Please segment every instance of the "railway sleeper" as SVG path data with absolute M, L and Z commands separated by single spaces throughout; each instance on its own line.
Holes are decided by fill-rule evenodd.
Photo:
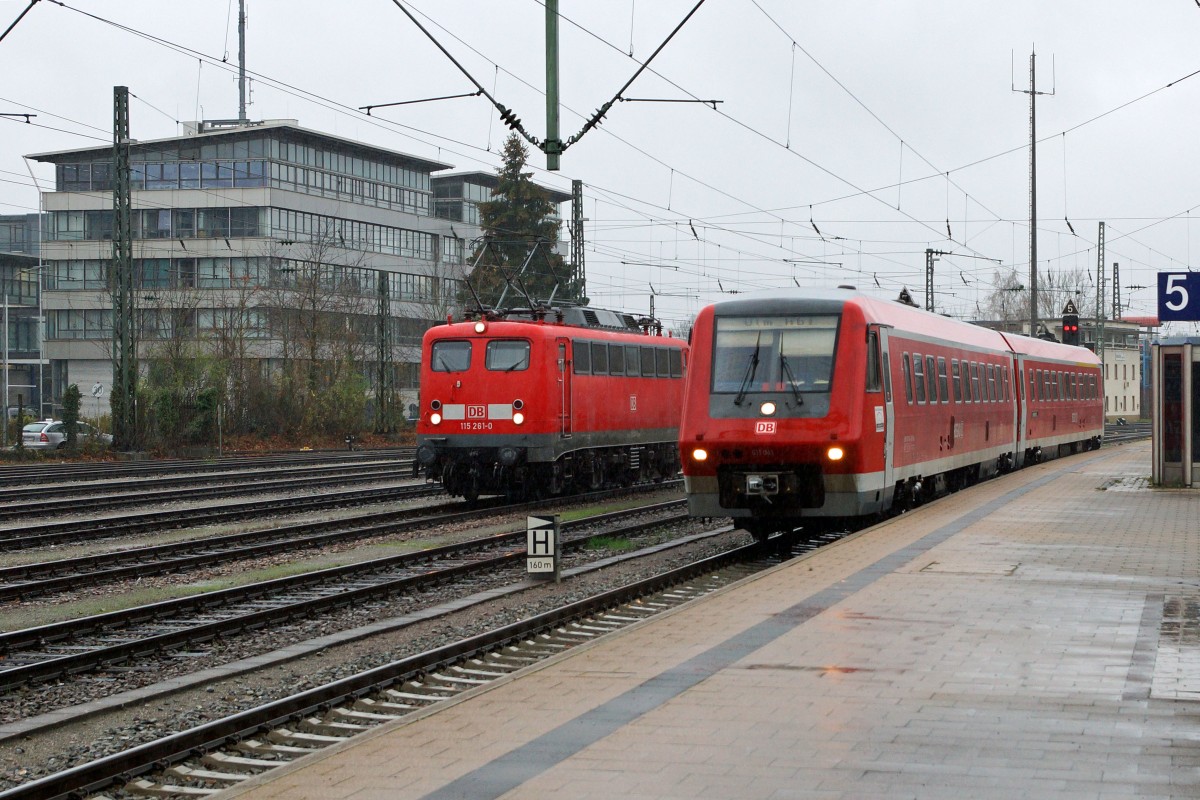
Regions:
M 147 797 L 176 798 L 181 797 L 210 797 L 224 789 L 156 783 L 145 779 L 140 779 L 125 785 L 125 791 L 131 794 Z
M 364 711 L 368 713 L 388 713 L 400 716 L 422 707 L 418 705 L 409 703 L 395 703 L 384 701 L 375 700 L 370 698 L 359 698 L 354 705 L 354 709 Z
M 208 781 L 217 781 L 229 783 L 236 783 L 245 780 L 250 776 L 243 773 L 192 768 L 184 765 L 175 765 L 166 770 L 167 775 L 187 780 Z
M 272 755 L 280 757 L 276 763 L 281 765 L 290 762 L 295 757 L 308 754 L 315 750 L 311 747 L 303 747 L 281 743 L 260 741 L 255 739 L 246 739 L 235 744 L 233 749 L 253 755 Z
M 278 743 L 295 745 L 308 744 L 315 748 L 319 748 L 342 741 L 347 737 L 297 731 L 285 728 L 280 728 L 268 732 L 268 738 Z
M 263 770 L 273 769 L 286 763 L 287 761 L 256 758 L 232 755 L 218 751 L 204 755 L 201 760 L 206 765 L 222 769 L 255 774 Z
M 388 714 L 371 711 L 365 711 L 354 708 L 347 709 L 338 707 L 331 710 L 329 715 L 345 720 L 362 724 L 375 724 L 390 721 L 397 719 L 403 715 L 397 714 Z
M 352 736 L 370 729 L 373 725 L 350 722 L 341 722 L 313 716 L 305 718 L 301 723 L 307 732 L 341 738 Z

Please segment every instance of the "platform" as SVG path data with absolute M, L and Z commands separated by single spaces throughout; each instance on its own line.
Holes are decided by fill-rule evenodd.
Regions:
M 218 796 L 246 800 L 395 800 L 399 798 L 888 798 L 1197 798 L 1200 786 L 1200 491 L 1151 489 L 1149 441 L 1047 462 L 960 492 L 662 615 L 451 701 L 251 780 Z

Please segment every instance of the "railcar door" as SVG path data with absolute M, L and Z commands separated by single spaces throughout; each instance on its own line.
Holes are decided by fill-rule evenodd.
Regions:
M 1023 466 L 1030 431 L 1029 406 L 1032 399 L 1029 395 L 1029 384 L 1026 376 L 1027 366 L 1024 356 L 1018 354 L 1014 360 L 1014 368 L 1016 372 L 1015 380 L 1017 391 L 1015 396 L 1017 402 L 1016 417 L 1016 442 L 1014 456 L 1015 466 L 1019 467 Z
M 880 353 L 880 366 L 882 370 L 884 398 L 884 466 L 882 504 L 881 510 L 885 511 L 892 506 L 895 482 L 894 471 L 894 410 L 891 380 L 889 334 L 889 326 L 872 326 L 869 330 L 877 333 L 878 344 Z M 873 338 L 869 336 L 868 342 Z
M 567 338 L 561 337 L 556 339 L 557 347 L 557 364 L 560 388 L 560 406 L 559 410 L 560 426 L 560 435 L 564 438 L 569 438 L 573 433 L 572 416 L 572 380 L 573 370 L 571 344 Z

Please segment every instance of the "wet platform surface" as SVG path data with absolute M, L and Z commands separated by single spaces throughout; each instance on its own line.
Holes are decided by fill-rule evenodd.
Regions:
M 251 799 L 538 798 L 1193 798 L 1200 797 L 1200 491 L 1155 489 L 1151 485 L 1148 441 L 1048 462 L 961 492 L 568 654 L 223 792 L 219 797 Z

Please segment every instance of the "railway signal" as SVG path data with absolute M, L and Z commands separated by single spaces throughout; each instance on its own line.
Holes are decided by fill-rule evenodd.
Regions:
M 1080 342 L 1078 311 L 1072 300 L 1068 300 L 1066 305 L 1063 310 L 1062 321 L 1062 331 L 1063 343 L 1078 346 Z

